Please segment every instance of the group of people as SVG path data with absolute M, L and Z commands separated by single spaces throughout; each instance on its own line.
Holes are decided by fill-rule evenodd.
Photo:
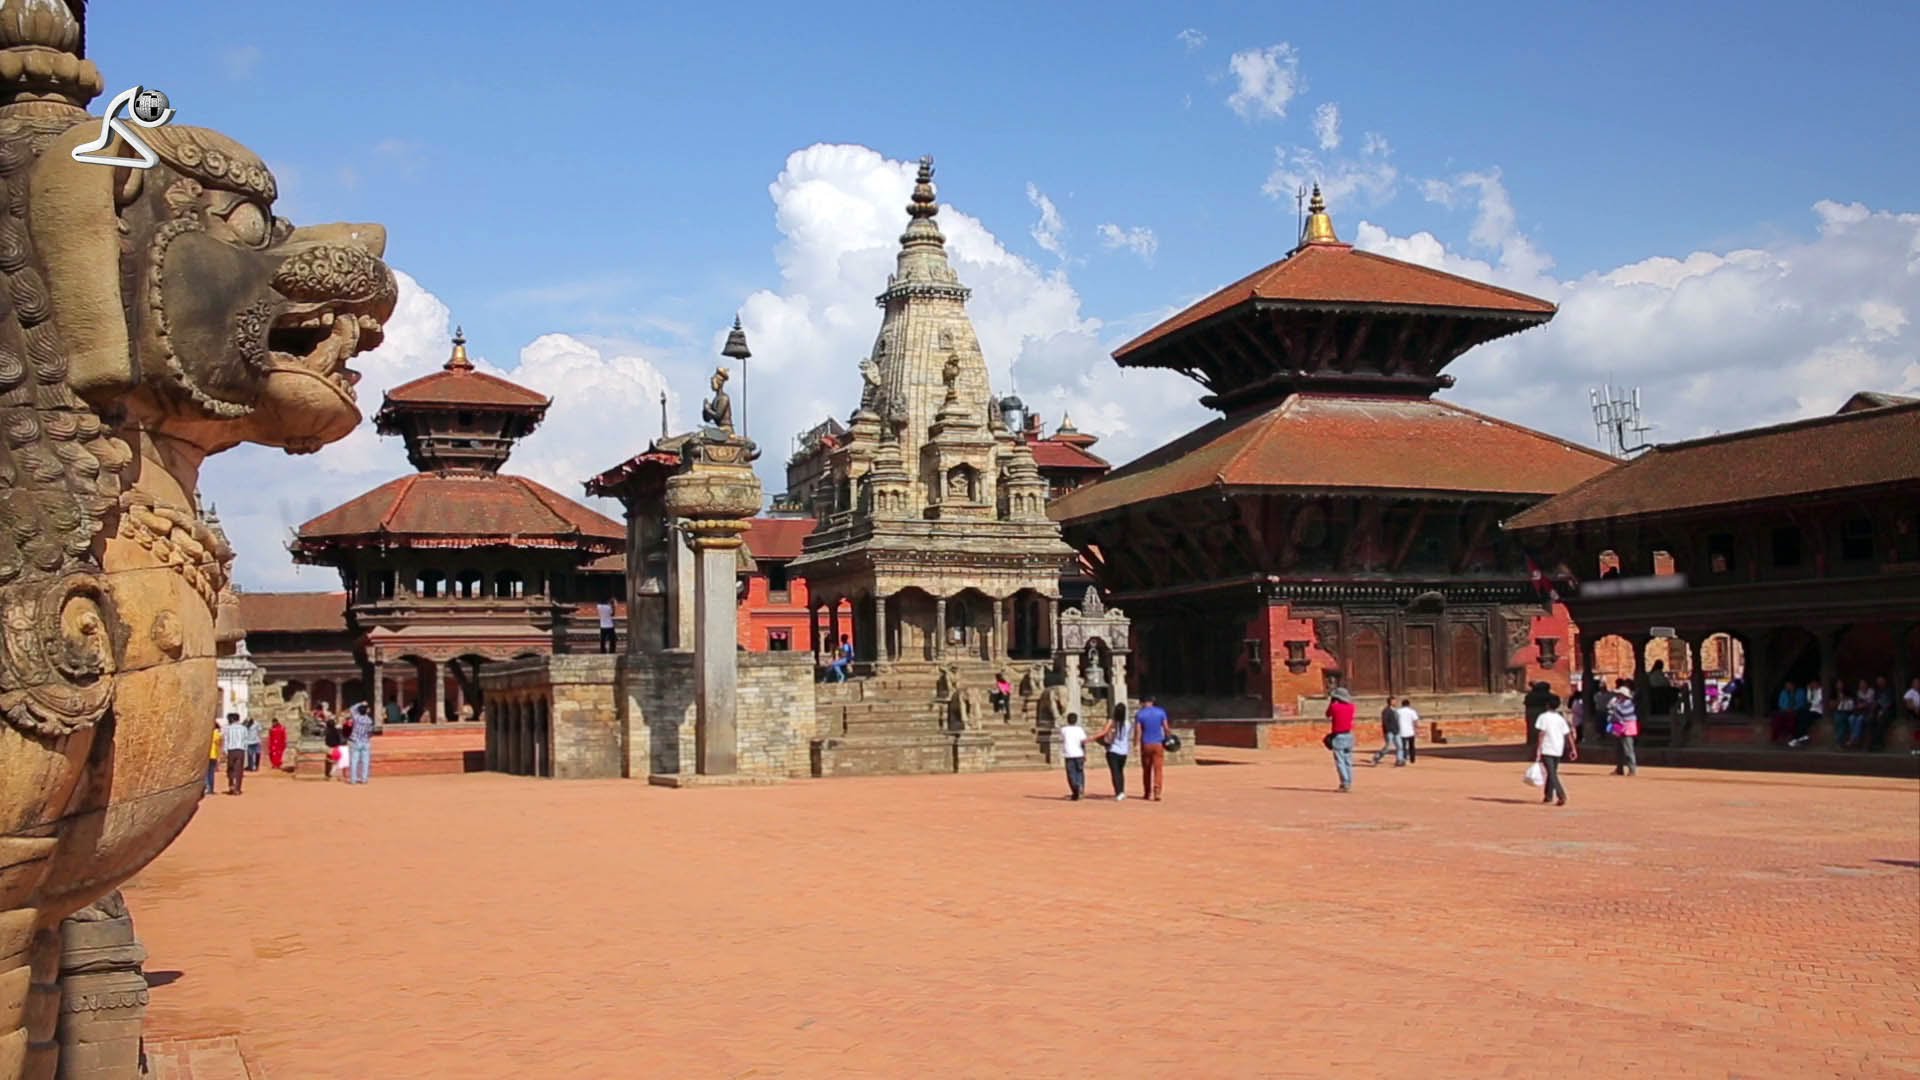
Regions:
M 1920 678 L 1915 678 L 1898 701 L 1887 677 L 1881 676 L 1874 680 L 1858 679 L 1850 690 L 1845 680 L 1838 680 L 1831 695 L 1819 680 L 1802 685 L 1788 680 L 1777 695 L 1770 723 L 1772 741 L 1796 749 L 1811 743 L 1814 731 L 1823 716 L 1831 714 L 1833 721 L 1833 744 L 1836 749 L 1883 750 L 1898 709 L 1907 710 L 1910 719 L 1920 720 Z
M 855 656 L 855 651 L 848 635 L 841 635 L 832 659 L 821 671 L 820 681 L 840 683 L 848 679 Z
M 1583 703 L 1575 698 L 1572 720 L 1560 712 L 1563 700 L 1541 683 L 1529 700 L 1541 708 L 1532 726 L 1536 736 L 1536 761 L 1544 770 L 1545 801 L 1564 805 L 1567 797 L 1557 771 L 1562 760 L 1576 760 Z M 1639 722 L 1631 683 L 1619 679 L 1603 702 L 1607 733 L 1616 744 L 1616 775 L 1637 776 L 1635 742 L 1639 734 Z M 1340 792 L 1350 792 L 1354 779 L 1353 763 L 1356 705 L 1350 691 L 1342 686 L 1332 692 L 1326 713 L 1330 728 L 1323 742 L 1333 757 Z M 1388 755 L 1394 757 L 1396 768 L 1416 762 L 1420 716 L 1409 699 L 1402 698 L 1397 706 L 1389 698 L 1380 715 L 1383 744 L 1373 755 L 1372 764 L 1377 767 Z
M 275 770 L 282 767 L 288 739 L 286 728 L 277 718 L 273 721 L 264 738 L 252 718 L 242 718 L 238 712 L 229 712 L 223 720 L 216 719 L 213 723 L 204 790 L 207 795 L 214 795 L 221 766 L 225 764 L 227 795 L 242 795 L 245 773 L 260 770 L 263 752 Z
M 371 744 L 375 723 L 370 707 L 363 701 L 353 705 L 344 721 L 335 718 L 323 704 L 315 711 L 326 750 L 323 774 L 328 779 L 338 776 L 349 783 L 364 784 L 370 780 Z
M 1126 704 L 1116 705 L 1112 715 L 1100 732 L 1090 737 L 1077 712 L 1068 714 L 1059 732 L 1069 791 L 1067 798 L 1076 802 L 1085 795 L 1085 769 L 1087 745 L 1090 741 L 1104 749 L 1110 773 L 1114 800 L 1123 802 L 1127 797 L 1125 786 L 1126 767 L 1136 745 L 1139 751 L 1144 799 L 1160 802 L 1163 798 L 1165 759 L 1169 749 L 1178 750 L 1178 740 L 1171 730 L 1166 712 L 1157 705 L 1154 696 L 1142 695 L 1140 708 L 1129 717 Z

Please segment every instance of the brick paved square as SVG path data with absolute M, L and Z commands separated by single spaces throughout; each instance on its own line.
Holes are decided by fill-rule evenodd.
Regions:
M 1356 792 L 1339 796 L 1324 753 L 1230 752 L 1233 764 L 1173 770 L 1167 802 L 1063 801 L 1053 773 L 799 782 L 764 788 L 670 791 L 628 781 L 560 783 L 493 775 L 388 779 L 360 788 L 270 778 L 207 804 L 182 838 L 126 891 L 154 971 L 181 973 L 152 991 L 151 1038 L 234 1034 L 259 1073 L 276 1077 L 613 1077 L 1912 1076 L 1920 1073 L 1920 789 L 1911 781 L 1649 769 L 1629 779 L 1588 763 L 1567 768 L 1568 808 L 1540 807 L 1518 764 L 1425 754 L 1414 768 L 1360 768 Z

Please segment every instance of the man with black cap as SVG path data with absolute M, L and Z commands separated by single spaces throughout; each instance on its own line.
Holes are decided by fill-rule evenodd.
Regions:
M 1353 776 L 1352 765 L 1352 753 L 1354 745 L 1353 729 L 1355 709 L 1351 694 L 1344 686 L 1333 690 L 1326 715 L 1330 722 L 1330 731 L 1324 743 L 1332 753 L 1340 783 L 1338 790 L 1345 793 L 1350 790 Z

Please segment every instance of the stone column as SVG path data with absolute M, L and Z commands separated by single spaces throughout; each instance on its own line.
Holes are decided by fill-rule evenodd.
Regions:
M 835 596 L 829 600 L 829 630 L 828 653 L 836 660 L 838 659 L 840 639 L 842 635 L 840 620 L 840 608 L 841 598 Z
M 1684 745 L 1689 742 L 1705 742 L 1708 717 L 1706 699 L 1705 643 L 1708 638 L 1704 635 L 1683 639 L 1691 653 L 1691 665 L 1688 683 L 1688 716 L 1686 731 L 1689 737 L 1684 739 L 1676 738 L 1676 745 Z
M 1129 706 L 1131 712 L 1131 702 L 1127 682 L 1127 654 L 1123 651 L 1116 650 L 1110 653 L 1111 665 L 1111 690 L 1115 703 Z
M 696 585 L 693 554 L 687 542 L 687 534 L 680 528 L 668 530 L 666 544 L 668 552 L 667 595 L 669 634 L 668 649 L 693 650 L 695 634 Z M 669 513 L 674 513 L 670 502 Z
M 810 596 L 807 608 L 809 623 L 809 641 L 811 653 L 816 664 L 821 656 L 819 622 L 818 615 L 820 606 L 817 598 Z
M 1008 655 L 1005 645 L 1007 636 L 1003 622 L 1005 612 L 1003 598 L 995 597 L 992 601 L 992 613 L 989 631 L 990 635 L 990 646 L 989 655 L 991 660 L 997 663 L 1006 660 Z
M 1064 655 L 1064 685 L 1066 694 L 1068 711 L 1076 714 L 1082 711 L 1082 688 L 1081 678 L 1082 656 L 1077 652 Z M 1092 724 L 1094 719 L 1083 715 L 1081 719 L 1084 724 Z M 1090 730 L 1096 734 L 1104 724 L 1094 724 Z
M 889 597 L 877 593 L 875 597 L 876 647 L 876 659 L 883 664 L 889 664 L 897 658 L 893 637 L 889 623 Z
M 729 775 L 737 772 L 737 692 L 738 688 L 736 562 L 743 535 L 762 502 L 761 487 L 750 466 L 758 450 L 748 441 L 713 429 L 688 445 L 682 469 L 668 480 L 668 508 L 677 517 L 686 518 L 694 547 L 695 592 L 694 629 L 695 705 L 697 738 L 696 769 L 702 775 Z
M 1579 641 L 1580 660 L 1582 672 L 1580 695 L 1582 702 L 1583 726 L 1590 730 L 1579 733 L 1581 738 L 1586 738 L 1589 733 L 1604 730 L 1604 724 L 1596 714 L 1597 698 L 1595 691 L 1596 644 L 1594 634 L 1581 633 Z M 1537 740 L 1537 735 L 1530 731 L 1528 735 L 1529 747 Z
M 935 630 L 932 654 L 935 661 L 942 660 L 945 655 L 947 598 L 936 596 L 934 601 L 935 605 Z
M 441 693 L 439 664 L 431 660 L 422 659 L 416 662 L 416 704 L 419 710 L 419 722 L 424 723 L 432 722 L 438 711 Z
M 60 1011 L 57 1027 L 59 1054 L 56 1077 L 61 1080 L 130 1080 L 141 1075 L 141 1024 L 148 1001 L 148 985 L 141 968 L 147 954 L 137 940 L 122 896 L 117 890 L 62 922 L 60 930 Z

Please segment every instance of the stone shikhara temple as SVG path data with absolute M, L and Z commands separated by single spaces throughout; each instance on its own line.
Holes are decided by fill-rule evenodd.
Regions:
M 864 388 L 849 422 L 795 461 L 788 497 L 819 517 L 790 571 L 809 586 L 813 650 L 738 651 L 733 563 L 761 498 L 749 464 L 759 449 L 733 430 L 726 369 L 716 372 L 700 430 L 663 438 L 589 483 L 591 492 L 620 499 L 626 508 L 631 632 L 622 656 L 549 656 L 489 666 L 484 673 L 489 768 L 556 777 L 643 776 L 663 785 L 752 782 L 803 776 L 1047 767 L 1057 755 L 1052 729 L 1068 711 L 1087 711 L 1090 723 L 1127 698 L 1127 616 L 1092 593 L 1063 598 L 1060 585 L 1077 571 L 1075 555 L 1048 514 L 1049 494 L 1106 469 L 1071 425 L 1047 441 L 1013 398 L 998 401 L 939 229 L 931 159 L 921 161 L 895 271 L 877 301 L 884 312 L 873 353 L 861 366 Z M 816 685 L 813 656 L 831 653 L 843 636 L 855 646 L 853 680 Z M 1000 674 L 1017 686 L 1004 708 L 991 707 L 988 694 Z M 722 355 L 739 362 L 751 355 L 737 322 Z M 1041 444 L 1051 456 L 1045 472 L 1034 456 Z
M 1048 488 L 1022 431 L 1010 429 L 990 387 L 987 366 L 964 306 L 969 294 L 948 260 L 938 223 L 931 159 L 920 164 L 895 272 L 876 301 L 885 311 L 871 357 L 861 365 L 866 386 L 845 438 L 831 453 L 822 482 L 833 496 L 813 503 L 825 513 L 792 571 L 808 579 L 814 600 L 837 614 L 838 600 L 851 600 L 854 626 L 847 629 L 864 670 L 959 660 L 998 662 L 1013 656 L 1044 658 L 1052 651 L 1051 615 L 1058 601 L 1061 570 L 1074 556 L 1046 511 Z M 841 640 L 837 616 L 830 624 L 826 652 Z

